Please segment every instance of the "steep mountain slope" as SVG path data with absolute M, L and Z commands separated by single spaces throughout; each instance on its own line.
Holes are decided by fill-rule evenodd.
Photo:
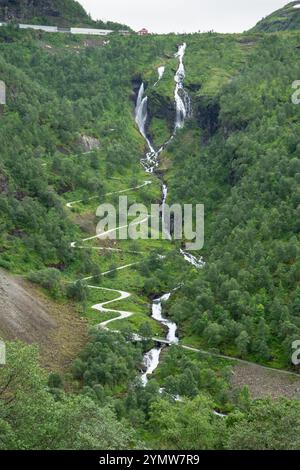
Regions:
M 299 245 L 297 240 L 298 178 L 298 154 L 297 127 L 299 108 L 290 102 L 290 85 L 297 74 L 296 66 L 299 54 L 297 33 L 291 37 L 256 39 L 254 35 L 230 36 L 210 34 L 187 37 L 186 85 L 192 97 L 194 116 L 162 155 L 161 167 L 169 184 L 171 201 L 181 203 L 205 203 L 207 213 L 205 255 L 207 266 L 193 280 L 194 292 L 203 292 L 195 297 L 183 287 L 178 293 L 179 301 L 171 311 L 183 332 L 197 334 L 197 345 L 217 347 L 225 352 L 283 365 L 289 358 L 290 344 L 299 331 L 297 294 Z M 145 78 L 150 112 L 149 132 L 153 139 L 168 137 L 172 124 L 174 52 L 179 38 L 175 36 L 140 38 L 114 38 L 108 46 L 88 47 L 78 39 L 43 35 L 44 41 L 35 33 L 13 32 L 9 43 L 3 42 L 1 63 L 2 77 L 8 84 L 8 107 L 0 122 L 4 145 L 1 157 L 2 193 L 1 202 L 2 241 L 1 266 L 25 273 L 47 269 L 54 270 L 41 278 L 52 276 L 53 294 L 65 280 L 82 278 L 91 272 L 107 271 L 111 265 L 119 264 L 117 256 L 70 250 L 70 241 L 84 238 L 72 219 L 65 216 L 64 201 L 83 200 L 87 205 L 92 195 L 138 186 L 132 179 L 134 175 L 143 181 L 144 175 L 138 163 L 143 144 L 132 119 L 131 86 Z M 144 259 L 144 270 L 131 277 L 135 294 L 152 295 L 167 291 L 180 282 L 180 270 L 174 260 L 174 269 Z M 101 142 L 100 150 L 83 160 L 73 155 L 80 135 L 96 136 Z M 159 199 L 159 187 L 133 195 L 140 200 Z M 82 218 L 81 227 L 91 226 L 95 206 L 91 205 Z M 155 88 L 150 85 L 156 81 L 156 67 L 164 62 L 166 68 L 165 76 Z M 138 330 L 145 316 L 130 318 L 129 323 Z M 118 186 L 105 175 L 118 177 L 122 171 L 122 186 Z M 124 265 L 137 261 L 128 253 L 124 258 Z M 89 311 L 90 318 L 96 323 L 95 312 Z M 138 311 L 142 312 L 140 300 L 136 299 Z M 63 286 L 59 288 L 59 295 L 65 295 Z M 269 78 L 277 70 L 270 87 Z M 256 135 L 264 136 L 258 143 Z
M 29 20 L 34 18 L 62 24 L 70 22 L 74 22 L 76 23 L 81 22 L 89 24 L 91 21 L 89 17 L 82 6 L 77 1 L 71 0 L 10 0 L 0 0 L 0 18 L 6 20 L 11 20 L 20 21 Z
M 299 426 L 299 401 L 253 401 L 246 390 L 232 390 L 231 383 L 243 385 L 243 380 L 228 380 L 233 362 L 210 355 L 209 350 L 291 370 L 291 342 L 300 335 L 299 290 L 299 191 L 300 107 L 291 103 L 292 85 L 298 73 L 300 33 L 223 35 L 211 33 L 181 36 L 113 37 L 106 41 L 18 30 L 12 26 L 0 30 L 0 73 L 7 86 L 7 102 L 0 117 L 0 267 L 26 277 L 52 299 L 58 309 L 70 302 L 91 326 L 113 319 L 115 314 L 100 307 L 113 301 L 117 312 L 131 313 L 112 325 L 113 332 L 93 329 L 87 347 L 80 353 L 67 377 L 66 394 L 61 377 L 51 377 L 49 387 L 59 404 L 67 402 L 75 422 L 82 422 L 69 391 L 75 389 L 81 408 L 106 410 L 107 405 L 116 412 L 111 433 L 116 439 L 115 421 L 127 420 L 147 442 L 143 444 L 130 434 L 131 446 L 173 449 L 270 448 L 299 448 L 299 434 L 289 422 Z M 180 255 L 181 242 L 161 240 L 96 240 L 97 206 L 103 202 L 118 205 L 118 195 L 127 193 L 129 203 L 141 203 L 147 208 L 161 201 L 161 182 L 168 183 L 168 202 L 205 204 L 206 220 L 203 269 L 196 269 Z M 193 115 L 161 152 L 158 174 L 146 174 L 139 161 L 145 156 L 145 141 L 138 131 L 134 117 L 138 91 L 144 82 L 149 112 L 145 130 L 156 149 L 173 134 L 175 119 L 174 92 L 178 58 L 174 55 L 182 43 L 186 43 L 184 88 L 191 96 Z M 171 291 L 171 297 L 163 308 L 178 324 L 180 343 L 165 350 L 155 376 L 143 387 L 139 380 L 142 358 L 154 346 L 153 337 L 165 332 L 149 315 L 151 300 Z M 87 445 L 94 449 L 101 445 L 101 429 L 95 438 L 95 422 L 87 443 L 60 440 L 63 433 L 40 442 L 36 431 L 24 433 L 24 412 L 19 416 L 14 408 L 4 418 L 12 438 L 0 446 L 71 448 Z M 26 368 L 39 378 L 30 350 L 14 344 L 12 357 L 18 363 L 26 357 Z M 95 137 L 99 145 L 90 153 L 83 152 L 80 143 Z M 19 399 L 27 400 L 28 416 L 34 416 L 35 404 L 26 392 Z M 180 347 L 184 343 L 207 351 L 206 357 Z M 4 382 L 14 363 L 9 363 L 7 369 L 0 369 L 0 384 Z M 48 403 L 49 391 L 43 384 L 44 399 L 37 403 Z M 162 66 L 166 68 L 159 82 L 157 70 Z M 145 340 L 130 342 L 136 332 Z M 221 419 L 219 411 L 229 414 L 229 419 Z M 121 291 L 132 294 L 116 298 Z M 45 423 L 57 415 L 45 416 Z M 127 445 L 117 439 L 115 446 Z
M 232 354 L 278 365 L 291 365 L 291 344 L 300 335 L 299 312 L 299 168 L 299 107 L 291 102 L 292 85 L 297 73 L 299 32 L 289 37 L 264 37 L 247 64 L 214 101 L 216 111 L 212 113 L 202 105 L 199 112 L 202 144 L 197 150 L 194 144 L 197 135 L 193 128 L 183 133 L 182 144 L 177 144 L 172 157 L 173 165 L 169 179 L 173 201 L 204 202 L 206 207 L 206 241 L 204 250 L 207 263 L 203 270 L 183 288 L 184 296 L 180 295 L 171 310 L 178 323 L 186 324 L 185 332 L 198 337 L 194 344 L 216 348 Z M 214 120 L 213 131 L 208 138 L 205 113 Z
M 256 26 L 251 30 L 254 32 L 272 32 L 288 30 L 293 30 L 300 29 L 300 1 L 294 1 L 289 3 L 284 7 L 274 12 L 265 18 L 258 22 Z
M 61 26 L 88 26 L 111 29 L 119 29 L 124 28 L 126 26 L 111 22 L 107 23 L 100 21 L 94 22 L 78 1 L 74 0 L 0 0 L 0 21 L 4 21 L 27 22 L 37 24 Z

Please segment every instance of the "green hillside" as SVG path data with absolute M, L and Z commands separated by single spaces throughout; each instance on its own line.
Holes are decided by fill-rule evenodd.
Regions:
M 90 23 L 90 19 L 82 6 L 77 1 L 71 0 L 48 0 L 44 1 L 36 0 L 23 1 L 15 0 L 0 0 L 0 11 L 1 19 L 20 21 L 35 19 L 44 20 L 48 22 L 58 21 L 59 24 L 70 22 L 74 22 L 76 23 L 81 22 Z
M 292 103 L 293 83 L 298 77 L 300 31 L 234 34 L 150 35 L 145 37 L 112 35 L 110 41 L 17 29 L 13 24 L 0 29 L 0 79 L 6 83 L 7 104 L 0 107 L 0 268 L 34 285 L 64 312 L 70 307 L 76 318 L 85 319 L 89 341 L 66 371 L 54 369 L 49 358 L 47 370 L 41 368 L 39 359 L 40 345 L 25 345 L 8 336 L 0 323 L 0 335 L 7 343 L 7 364 L 0 368 L 0 449 L 92 450 L 153 449 L 183 450 L 232 449 L 300 449 L 299 433 L 300 425 L 299 367 L 291 363 L 292 343 L 300 338 L 300 246 L 299 242 L 300 174 L 300 107 Z M 97 208 L 102 202 L 117 205 L 119 194 L 127 194 L 129 203 L 140 203 L 149 209 L 151 203 L 160 203 L 162 182 L 168 184 L 168 203 L 205 204 L 205 246 L 196 256 L 203 256 L 206 265 L 197 270 L 180 255 L 181 241 L 155 240 L 96 240 Z M 186 77 L 183 85 L 191 98 L 193 113 L 160 154 L 158 171 L 147 175 L 140 162 L 146 151 L 145 141 L 136 127 L 134 112 L 139 87 L 144 81 L 149 113 L 146 130 L 156 148 L 171 138 L 175 117 L 174 94 L 178 44 L 187 44 L 184 60 Z M 166 333 L 164 327 L 149 315 L 154 298 L 172 291 L 171 299 L 163 305 L 163 313 L 177 322 L 180 343 L 163 349 L 160 363 L 144 388 L 140 380 L 143 357 Z M 117 299 L 113 307 L 129 314 L 104 328 L 94 327 L 118 314 L 91 307 Z M 83 11 L 72 2 L 74 9 L 63 21 L 87 21 Z M 249 379 L 248 362 L 274 368 L 273 372 L 259 367 Z M 163 78 L 157 83 L 157 68 L 165 66 Z M 255 378 L 264 371 L 271 383 Z M 67 349 L 66 337 L 61 337 L 61 347 Z M 86 142 L 93 142 L 93 148 L 86 148 Z
M 294 1 L 289 3 L 284 7 L 276 11 L 257 23 L 257 25 L 251 30 L 257 32 L 271 32 L 291 30 L 295 30 L 300 28 L 300 1 Z
M 74 0 L 0 0 L 0 21 L 29 22 L 27 23 L 60 26 L 72 26 L 74 27 L 79 26 L 86 27 L 91 26 L 95 28 L 114 29 L 128 28 L 126 26 L 111 22 L 93 21 L 83 8 L 80 3 Z

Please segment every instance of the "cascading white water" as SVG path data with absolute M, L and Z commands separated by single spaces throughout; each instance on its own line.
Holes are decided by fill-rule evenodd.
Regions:
M 178 344 L 179 340 L 176 334 L 177 330 L 177 325 L 173 322 L 162 315 L 162 302 L 165 302 L 170 299 L 171 293 L 168 293 L 153 302 L 152 309 L 152 318 L 157 321 L 159 322 L 168 328 L 168 333 L 166 338 L 169 343 L 174 344 Z
M 147 108 L 147 104 L 148 98 L 145 96 L 144 98 L 144 84 L 142 83 L 140 87 L 138 95 L 136 104 L 135 117 L 136 122 L 138 126 L 140 132 L 145 139 L 148 140 L 146 134 L 146 124 L 148 115 Z
M 167 225 L 165 218 L 165 209 L 168 192 L 168 188 L 167 185 L 163 184 L 162 189 L 162 196 L 163 196 L 161 209 L 162 211 L 162 226 L 163 232 L 165 236 L 166 240 L 167 240 L 171 241 L 172 239 L 170 232 L 170 228 Z
M 183 255 L 184 259 L 198 269 L 203 268 L 205 265 L 205 263 L 202 257 L 201 257 L 198 259 L 190 253 L 186 252 L 185 251 L 181 249 L 180 252 Z
M 146 372 L 142 374 L 141 378 L 142 384 L 145 388 L 148 382 L 148 376 L 152 374 L 155 371 L 159 364 L 160 355 L 162 350 L 162 348 L 154 348 L 149 351 L 149 352 L 145 354 L 144 359 L 144 364 L 146 367 Z
M 135 119 L 141 134 L 144 138 L 149 149 L 145 157 L 141 162 L 147 172 L 153 173 L 158 164 L 159 155 L 168 144 L 174 139 L 177 129 L 182 128 L 184 125 L 185 119 L 192 116 L 191 100 L 188 94 L 184 88 L 185 70 L 183 61 L 186 49 L 186 42 L 178 47 L 178 51 L 174 56 L 179 59 L 179 65 L 174 78 L 176 83 L 174 95 L 176 110 L 176 114 L 174 132 L 168 141 L 156 151 L 147 135 L 146 127 L 148 118 L 148 100 L 147 96 L 144 96 L 145 92 L 144 82 L 141 85 L 138 94 L 135 112 Z M 162 78 L 166 68 L 162 66 L 158 68 L 159 81 Z
M 142 82 L 140 86 L 137 98 L 136 105 L 136 116 L 137 116 L 139 108 L 143 99 L 144 95 L 144 83 Z M 139 126 L 139 123 L 138 124 Z
M 175 55 L 179 60 L 179 65 L 174 78 L 176 85 L 174 94 L 176 110 L 176 115 L 174 131 L 169 140 L 156 152 L 147 136 L 146 128 L 148 117 L 148 99 L 144 96 L 145 90 L 142 82 L 138 95 L 135 114 L 138 127 L 147 144 L 149 151 L 141 162 L 147 172 L 153 172 L 158 165 L 158 159 L 160 154 L 163 150 L 174 138 L 178 129 L 183 127 L 186 118 L 191 117 L 192 114 L 190 97 L 184 88 L 185 71 L 183 61 L 186 49 L 186 43 L 178 47 L 178 51 Z M 162 297 L 154 301 L 152 305 L 152 318 L 168 328 L 168 332 L 166 338 L 169 344 L 178 344 L 179 340 L 176 334 L 178 325 L 162 316 L 162 302 L 168 300 L 171 294 L 167 294 Z M 155 347 L 145 354 L 144 359 L 144 363 L 146 370 L 142 375 L 141 379 L 143 386 L 147 385 L 149 376 L 155 371 L 159 364 L 160 357 L 163 347 Z M 163 228 L 167 239 L 172 240 L 169 230 L 165 223 L 164 210 L 166 203 L 168 192 L 167 186 L 163 183 L 162 190 L 162 218 Z M 192 255 L 181 250 L 181 253 L 189 263 L 198 268 L 203 266 L 202 260 L 198 260 Z M 158 69 L 159 81 L 163 76 L 165 69 L 163 66 Z M 180 399 L 179 397 L 174 399 Z
M 145 159 L 142 159 L 141 162 L 147 172 L 152 173 L 158 165 L 158 160 L 159 152 L 156 152 L 149 139 L 147 136 L 146 126 L 148 118 L 148 97 L 144 95 L 145 91 L 143 82 L 140 87 L 137 99 L 135 111 L 135 120 L 141 134 L 144 138 L 147 144 L 149 150 L 146 154 Z
M 174 78 L 176 83 L 174 96 L 175 98 L 176 110 L 175 133 L 177 129 L 183 128 L 184 124 L 186 118 L 191 116 L 191 102 L 190 98 L 188 94 L 184 88 L 185 70 L 183 61 L 186 49 L 186 43 L 179 46 L 178 51 L 175 55 L 179 60 L 179 66 L 176 73 Z
M 158 68 L 158 72 L 159 80 L 161 80 L 164 74 L 165 70 L 165 66 L 161 66 Z
M 157 69 L 158 75 L 158 79 L 154 85 L 154 87 L 156 86 L 163 77 L 165 70 L 165 66 L 161 66 Z
M 162 303 L 166 301 L 170 298 L 171 294 L 172 293 L 168 293 L 153 302 L 152 307 L 152 318 L 160 323 L 166 327 L 167 327 L 168 331 L 166 338 L 169 344 L 178 344 L 179 340 L 176 334 L 177 330 L 177 324 L 169 320 L 162 315 Z M 141 377 L 142 382 L 143 386 L 146 386 L 148 382 L 148 376 L 152 374 L 155 371 L 159 364 L 160 355 L 162 351 L 163 347 L 155 347 L 145 354 L 144 359 L 144 363 L 146 367 L 146 371 Z

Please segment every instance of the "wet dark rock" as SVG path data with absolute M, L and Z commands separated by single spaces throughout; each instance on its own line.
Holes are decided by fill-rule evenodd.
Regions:
M 197 99 L 195 107 L 195 116 L 198 123 L 200 127 L 204 132 L 203 139 L 205 141 L 209 140 L 215 133 L 219 127 L 219 121 L 220 105 L 218 99 L 204 96 Z
M 7 193 L 8 189 L 8 180 L 6 176 L 2 174 L 0 174 L 0 193 Z
M 170 129 L 173 129 L 176 115 L 176 112 L 174 104 L 174 100 L 167 97 L 161 95 L 154 90 L 150 90 L 152 91 L 148 95 L 149 99 L 148 106 L 149 118 L 151 119 L 154 117 L 161 119 L 167 120 Z

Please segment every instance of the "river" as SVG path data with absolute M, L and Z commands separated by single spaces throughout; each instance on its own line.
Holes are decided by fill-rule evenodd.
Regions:
M 166 143 L 156 151 L 147 133 L 148 115 L 148 98 L 145 94 L 145 86 L 142 82 L 137 97 L 135 112 L 135 119 L 140 132 L 144 138 L 148 148 L 146 155 L 142 158 L 141 162 L 147 173 L 155 173 L 159 165 L 159 157 L 161 153 L 165 148 L 174 138 L 178 129 L 183 128 L 186 118 L 191 117 L 192 111 L 191 100 L 187 92 L 184 88 L 185 71 L 184 62 L 184 58 L 186 50 L 186 42 L 178 47 L 178 50 L 175 56 L 178 60 L 178 67 L 176 71 L 174 79 L 175 83 L 174 96 L 174 101 L 176 110 L 176 114 L 173 133 Z M 166 339 L 169 344 L 178 344 L 179 340 L 176 333 L 178 328 L 176 324 L 163 316 L 163 302 L 167 301 L 170 297 L 171 292 L 152 302 L 152 318 L 161 324 L 167 330 Z M 144 359 L 145 372 L 142 374 L 141 379 L 144 386 L 148 383 L 148 378 L 158 367 L 163 346 L 155 347 L 145 354 Z M 164 233 L 167 240 L 172 240 L 169 230 L 164 222 L 164 210 L 168 194 L 168 186 L 162 181 L 162 224 Z M 203 261 L 180 249 L 180 252 L 186 261 L 198 268 L 203 267 Z M 166 68 L 161 66 L 158 72 L 160 81 Z M 157 81 L 154 86 L 158 83 Z

